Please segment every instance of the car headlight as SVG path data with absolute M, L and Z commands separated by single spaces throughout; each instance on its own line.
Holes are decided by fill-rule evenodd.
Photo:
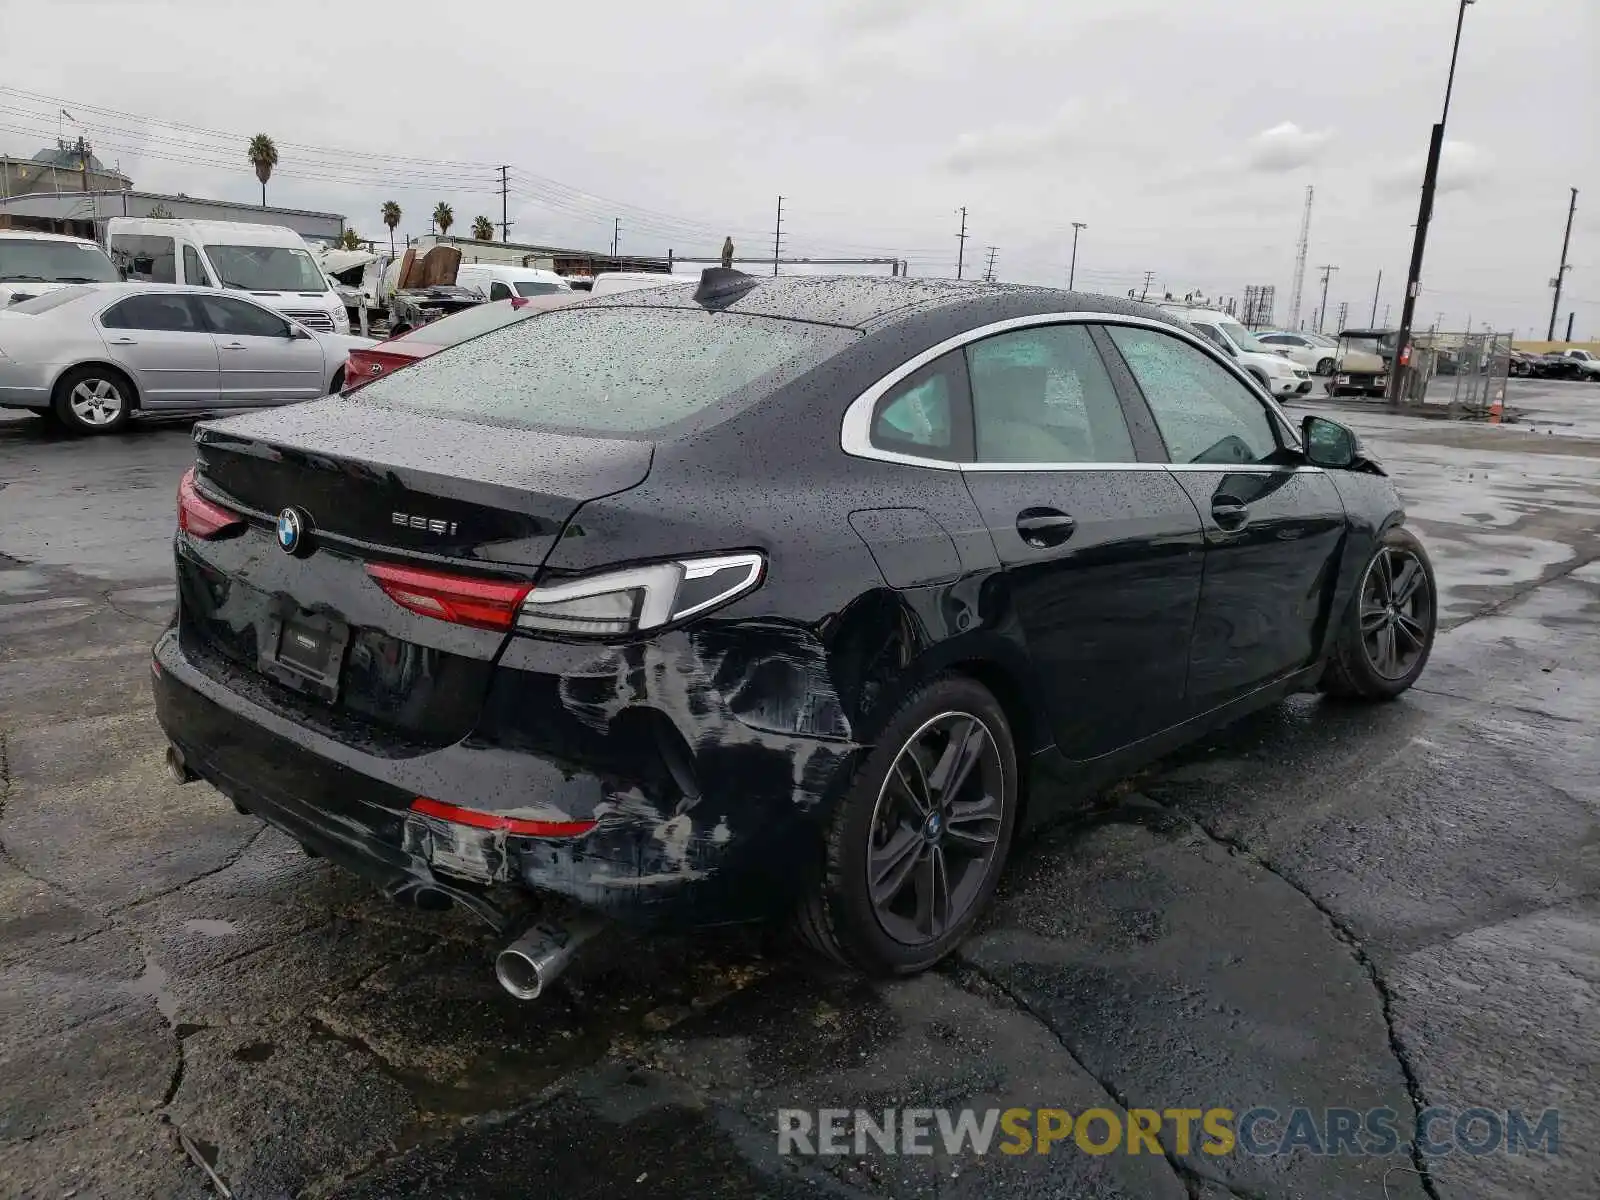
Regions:
M 516 619 L 517 628 L 525 632 L 588 636 L 619 636 L 662 627 L 711 610 L 755 589 L 762 581 L 767 560 L 759 552 L 695 558 L 622 569 L 551 585 L 534 586 L 523 601 Z

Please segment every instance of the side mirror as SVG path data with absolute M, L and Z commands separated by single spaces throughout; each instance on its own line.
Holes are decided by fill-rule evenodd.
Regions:
M 302 327 L 295 325 L 290 325 L 289 340 L 311 340 L 312 335 Z
M 1313 465 L 1326 468 L 1343 469 L 1351 467 L 1359 455 L 1359 442 L 1355 433 L 1341 424 L 1321 416 L 1307 415 L 1302 422 L 1302 442 L 1307 460 Z

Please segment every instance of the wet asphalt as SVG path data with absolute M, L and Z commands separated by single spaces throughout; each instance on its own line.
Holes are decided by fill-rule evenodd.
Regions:
M 1376 709 L 1295 698 L 1141 774 L 1019 849 L 992 917 L 953 963 L 914 981 L 871 984 L 816 964 L 775 931 L 600 943 L 540 1002 L 517 1004 L 493 982 L 491 941 L 460 916 L 399 910 L 198 785 L 169 783 L 149 699 L 147 647 L 172 607 L 169 546 L 175 482 L 191 457 L 187 423 L 138 425 L 119 439 L 67 441 L 29 418 L 0 415 L 0 1195 L 315 1198 L 562 1196 L 1580 1197 L 1600 1195 L 1600 747 L 1600 386 L 1511 384 L 1523 423 L 1499 428 L 1424 420 L 1350 402 L 1336 407 L 1389 465 L 1437 562 L 1446 628 L 1419 689 Z M 779 1157 L 774 1130 L 778 1107 L 1250 1108 L 1393 1108 L 1404 1126 L 1421 1106 L 1561 1111 L 1559 1155 L 1211 1156 L 1167 1142 L 1165 1155 L 889 1156 Z

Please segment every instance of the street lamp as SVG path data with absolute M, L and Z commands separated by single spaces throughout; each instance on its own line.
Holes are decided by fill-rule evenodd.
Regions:
M 1409 347 L 1416 302 L 1420 288 L 1420 277 L 1436 185 L 1439 161 L 1452 91 L 1466 7 L 1476 0 L 1460 0 L 1457 23 L 1441 118 L 1432 128 L 1422 187 L 1407 285 L 1403 304 L 1401 324 L 1396 345 L 1397 369 L 1402 358 L 1409 359 Z M 1407 370 L 1393 369 L 1389 383 L 1390 401 L 1401 401 L 1409 365 L 1407 361 Z
M 1068 290 L 1072 291 L 1074 282 L 1077 245 L 1080 231 L 1086 228 L 1086 223 L 1073 220 L 1072 225 L 1074 231 L 1069 275 Z

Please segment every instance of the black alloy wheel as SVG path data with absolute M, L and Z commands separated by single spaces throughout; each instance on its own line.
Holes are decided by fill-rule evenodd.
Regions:
M 1374 670 L 1386 679 L 1397 680 L 1406 678 L 1430 644 L 1433 621 L 1433 604 L 1431 581 L 1418 554 L 1408 548 L 1383 546 L 1374 557 L 1363 580 L 1360 604 L 1363 647 Z
M 978 682 L 961 675 L 935 679 L 911 694 L 887 720 L 835 806 L 828 825 L 820 874 L 797 914 L 798 931 L 813 946 L 838 961 L 878 976 L 908 975 L 932 966 L 960 945 L 991 899 L 1007 858 L 1018 808 L 1018 766 L 1010 726 L 996 698 Z
M 1364 699 L 1391 699 L 1413 685 L 1427 663 L 1437 628 L 1436 584 L 1431 564 L 1421 543 L 1404 527 L 1387 529 L 1369 561 L 1340 628 L 1322 682 L 1323 690 L 1333 695 Z
M 1327 357 L 1320 360 L 1316 367 L 1315 374 L 1325 376 L 1334 374 L 1335 364 L 1333 357 Z
M 874 911 L 886 934 L 906 946 L 923 947 L 935 942 L 967 915 L 991 870 L 1003 822 L 1004 769 L 996 740 L 981 718 L 966 712 L 945 712 L 925 721 L 902 747 L 882 785 L 872 820 L 868 858 L 868 885 Z

